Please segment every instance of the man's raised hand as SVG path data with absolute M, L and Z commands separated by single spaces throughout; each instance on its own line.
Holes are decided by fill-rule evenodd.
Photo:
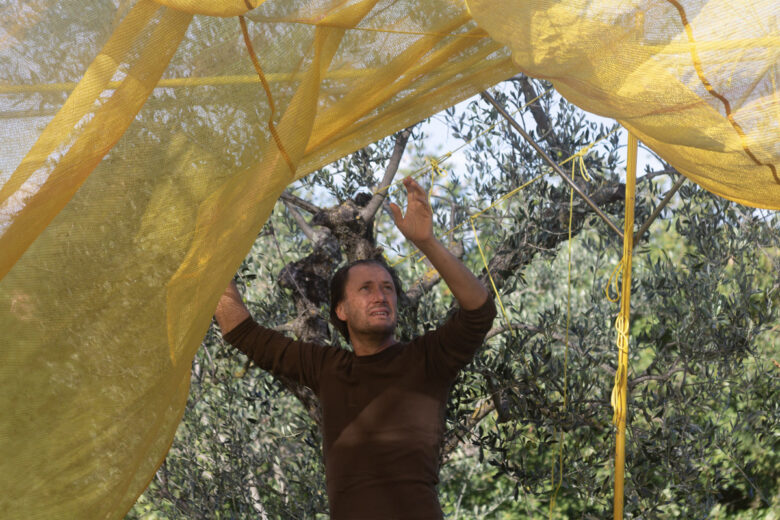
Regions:
M 407 192 L 407 206 L 405 216 L 397 204 L 391 202 L 390 207 L 395 224 L 404 236 L 418 247 L 434 238 L 433 234 L 432 211 L 428 199 L 428 195 L 418 183 L 410 177 L 405 177 L 403 183 Z
M 463 309 L 472 310 L 479 308 L 488 298 L 489 294 L 484 286 L 465 265 L 442 245 L 433 235 L 432 212 L 425 189 L 408 176 L 403 180 L 408 196 L 407 211 L 404 217 L 399 206 L 391 203 L 390 207 L 396 225 L 405 237 L 409 240 L 427 257 L 431 264 L 440 274 Z

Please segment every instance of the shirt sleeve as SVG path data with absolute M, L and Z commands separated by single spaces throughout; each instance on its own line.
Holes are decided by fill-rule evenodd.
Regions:
M 250 317 L 223 336 L 226 341 L 245 354 L 259 367 L 276 375 L 289 378 L 312 389 L 315 393 L 319 394 L 319 384 L 324 365 L 329 354 L 334 348 L 321 345 L 293 340 L 271 329 L 259 325 Z
M 477 309 L 468 311 L 460 308 L 441 326 L 434 331 L 428 333 L 422 337 L 422 347 L 425 351 L 426 369 L 430 376 L 442 379 L 449 383 L 455 380 L 458 372 L 470 362 L 483 343 L 496 315 L 496 308 L 492 298 L 489 295 L 485 302 Z

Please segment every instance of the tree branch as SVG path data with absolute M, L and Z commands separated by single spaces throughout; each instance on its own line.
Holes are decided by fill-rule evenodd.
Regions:
M 567 191 L 563 188 L 557 196 L 552 196 L 548 205 L 539 209 L 542 213 L 539 218 L 531 219 L 514 232 L 506 241 L 495 248 L 496 252 L 489 262 L 490 271 L 497 290 L 501 289 L 511 275 L 530 263 L 540 251 L 552 251 L 561 243 L 568 240 L 568 216 L 569 212 Z M 624 196 L 623 184 L 615 183 L 598 187 L 590 194 L 594 202 L 600 206 L 606 205 L 623 200 Z M 586 217 L 592 213 L 590 207 L 575 202 L 572 226 L 572 238 L 581 232 Z M 479 278 L 489 287 L 490 281 L 484 269 Z M 532 223 L 541 221 L 541 225 Z
M 637 179 L 637 184 L 649 181 L 657 177 L 662 176 L 670 176 L 679 175 L 679 173 L 676 169 L 672 168 L 667 168 L 665 169 L 649 172 Z
M 321 211 L 321 208 L 307 201 L 300 198 L 286 190 L 281 194 L 280 199 L 295 205 L 313 215 Z
M 599 207 L 589 196 L 586 191 L 564 172 L 558 164 L 539 145 L 505 109 L 502 105 L 495 100 L 488 92 L 483 91 L 480 96 L 492 105 L 498 112 L 528 143 L 561 178 L 590 206 L 592 210 L 597 213 L 619 237 L 623 238 L 623 233 L 620 229 Z
M 485 374 L 485 380 L 490 393 L 493 406 L 496 411 L 498 416 L 497 421 L 499 423 L 503 423 L 508 421 L 511 419 L 509 415 L 509 403 L 504 392 L 501 389 L 497 388 L 493 379 L 490 375 Z
M 432 270 L 425 274 L 419 279 L 406 291 L 407 303 L 410 307 L 415 308 L 419 302 L 420 298 L 429 291 L 437 284 L 441 281 L 441 277 L 437 270 Z M 448 248 L 454 256 L 461 259 L 465 253 L 465 249 L 460 242 L 455 242 Z
M 317 235 L 311 226 L 307 223 L 303 217 L 295 208 L 291 203 L 286 200 L 282 199 L 283 204 L 291 214 L 301 230 L 313 244 L 317 241 Z
M 686 369 L 683 367 L 677 367 L 675 364 L 671 369 L 664 374 L 654 375 L 645 375 L 639 376 L 628 381 L 627 384 L 629 389 L 633 389 L 638 384 L 650 381 L 660 381 L 664 382 L 671 378 L 671 376 L 677 373 L 684 371 Z
M 168 471 L 167 466 L 164 461 L 159 470 L 155 476 L 160 484 L 159 488 L 162 495 L 171 502 L 172 505 L 179 511 L 184 513 L 186 517 L 191 517 L 193 512 L 185 500 L 175 496 L 170 490 L 168 480 Z
M 540 137 L 545 140 L 552 150 L 561 151 L 568 155 L 572 152 L 563 149 L 560 141 L 553 130 L 553 126 L 548 115 L 543 108 L 537 103 L 531 103 L 528 107 L 537 125 L 537 132 Z M 536 98 L 538 94 L 527 76 L 523 75 L 516 79 L 520 85 L 527 103 Z
M 382 204 L 387 195 L 387 188 L 392 181 L 398 170 L 400 163 L 402 157 L 413 127 L 409 127 L 396 134 L 395 145 L 382 180 L 377 188 L 375 193 L 369 202 L 360 212 L 360 217 L 365 221 L 372 219 Z
M 662 199 L 650 216 L 649 216 L 636 233 L 633 239 L 633 243 L 637 244 L 642 237 L 661 212 L 681 186 L 686 179 L 684 176 L 680 175 L 678 179 L 673 186 Z
M 441 453 L 442 463 L 446 462 L 449 457 L 464 439 L 466 435 L 470 434 L 477 425 L 486 417 L 495 410 L 495 402 L 491 399 L 478 407 L 466 420 L 459 431 L 454 430 L 445 435 L 445 440 L 443 444 Z

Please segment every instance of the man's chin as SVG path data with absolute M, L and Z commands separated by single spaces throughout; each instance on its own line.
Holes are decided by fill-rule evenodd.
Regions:
M 394 321 L 391 325 L 390 323 L 383 325 L 378 324 L 372 327 L 367 331 L 373 336 L 379 338 L 385 338 L 394 335 L 396 327 L 396 323 Z

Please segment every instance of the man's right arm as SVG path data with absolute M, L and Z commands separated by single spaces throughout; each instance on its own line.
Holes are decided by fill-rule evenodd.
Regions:
M 224 292 L 220 299 L 215 312 L 215 317 L 224 336 L 245 320 L 250 317 L 249 311 L 243 302 L 242 298 L 235 281 L 231 281 Z
M 235 282 L 231 282 L 221 297 L 215 312 L 215 317 L 222 331 L 223 338 L 234 347 L 248 356 L 257 366 L 278 376 L 287 377 L 318 392 L 320 377 L 328 355 L 337 349 L 293 340 L 269 328 L 261 326 L 249 319 L 251 315 L 243 302 Z

